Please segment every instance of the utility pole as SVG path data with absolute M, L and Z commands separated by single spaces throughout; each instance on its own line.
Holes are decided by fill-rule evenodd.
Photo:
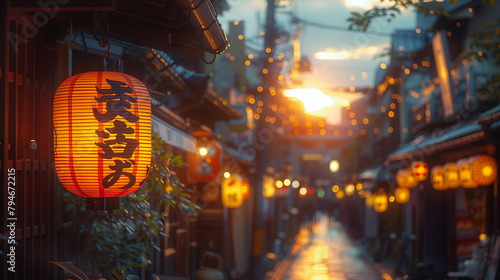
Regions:
M 267 198 L 263 197 L 263 178 L 269 163 L 269 149 L 268 145 L 274 136 L 276 137 L 265 120 L 265 116 L 270 115 L 270 110 L 267 105 L 270 99 L 269 89 L 275 83 L 277 76 L 276 69 L 269 60 L 274 54 L 276 34 L 275 29 L 275 0 L 267 0 L 266 20 L 264 40 L 264 49 L 260 57 L 263 67 L 261 70 L 267 69 L 267 73 L 261 72 L 261 85 L 263 89 L 260 97 L 264 104 L 262 113 L 257 125 L 256 142 L 255 146 L 258 166 L 258 187 L 256 191 L 255 202 L 255 212 L 254 234 L 258 234 L 260 238 L 253 237 L 254 241 L 260 240 L 258 244 L 254 242 L 253 246 L 261 246 L 260 251 L 264 254 L 269 251 L 267 244 L 269 244 L 267 239 L 271 238 L 269 232 L 269 226 L 266 222 L 268 217 L 270 202 L 272 198 Z M 259 274 L 264 272 L 266 265 L 263 256 L 255 256 L 253 272 Z M 264 275 L 254 275 L 258 277 Z

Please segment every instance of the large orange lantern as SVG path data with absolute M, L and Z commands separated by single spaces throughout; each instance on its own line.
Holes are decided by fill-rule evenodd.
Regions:
M 486 186 L 492 184 L 496 178 L 497 174 L 497 165 L 495 159 L 488 155 L 477 155 L 469 158 L 469 164 L 472 170 L 472 178 L 475 183 L 480 186 Z
M 399 187 L 406 188 L 413 188 L 417 186 L 418 186 L 418 181 L 416 177 L 415 177 L 410 169 L 406 168 L 402 169 L 399 169 L 396 174 L 396 182 Z
M 460 186 L 460 182 L 458 166 L 455 162 L 449 162 L 451 163 L 447 163 L 443 166 L 444 168 L 445 181 L 447 185 L 447 188 L 452 189 L 458 188 Z
M 419 181 L 423 181 L 427 178 L 428 174 L 428 165 L 423 161 L 416 161 L 411 164 L 411 169 L 412 173 L 417 180 Z
M 373 194 L 373 206 L 375 211 L 381 213 L 381 212 L 385 212 L 388 208 L 388 199 L 387 194 L 382 190 L 380 190 Z
M 241 190 L 243 179 L 241 175 L 233 173 L 225 172 L 222 181 L 222 193 L 221 191 L 223 205 L 228 208 L 237 208 L 241 206 L 243 202 L 243 194 Z
M 410 198 L 410 190 L 406 188 L 396 188 L 394 193 L 395 201 L 398 203 L 403 204 L 408 202 Z
M 457 160 L 457 165 L 459 173 L 459 177 L 460 183 L 463 188 L 475 188 L 478 186 L 477 185 L 472 178 L 472 170 L 467 158 L 466 158 L 458 161 Z
M 438 166 L 434 166 L 431 171 L 431 182 L 434 189 L 439 191 L 443 191 L 447 189 L 447 183 L 445 177 L 445 170 L 443 166 L 439 165 Z
M 209 182 L 213 180 L 218 176 L 221 169 L 223 156 L 223 149 L 220 143 L 215 140 L 213 135 L 208 132 L 200 131 L 202 130 L 191 133 L 190 135 L 196 138 L 197 153 L 188 153 L 187 158 L 188 168 L 188 176 L 190 181 L 196 183 Z
M 73 76 L 67 79 L 59 86 L 54 98 L 53 111 L 55 134 L 55 164 L 59 178 L 63 185 L 69 192 L 82 197 L 93 198 L 118 197 L 130 194 L 137 190 L 143 183 L 147 177 L 151 161 L 151 121 L 150 100 L 148 90 L 140 81 L 133 77 L 122 73 L 112 72 L 88 72 Z

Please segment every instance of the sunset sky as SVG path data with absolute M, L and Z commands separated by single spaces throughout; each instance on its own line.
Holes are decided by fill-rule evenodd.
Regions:
M 381 62 L 388 63 L 388 57 L 374 59 L 375 55 L 380 53 L 390 46 L 390 33 L 396 29 L 415 29 L 415 14 L 411 11 L 407 10 L 390 23 L 380 20 L 373 23 L 366 33 L 347 31 L 350 12 L 357 12 L 361 13 L 379 2 L 378 0 L 291 0 L 284 8 L 277 8 L 276 13 L 277 25 L 290 32 L 294 31 L 290 24 L 291 18 L 287 13 L 292 12 L 298 18 L 307 23 L 301 25 L 303 30 L 300 36 L 300 46 L 301 56 L 307 56 L 311 64 L 311 73 L 300 73 L 299 78 L 302 88 L 317 88 L 327 95 L 352 101 L 359 98 L 359 94 L 338 94 L 338 88 L 348 89 L 352 86 L 356 89 L 374 86 L 374 78 L 376 69 L 380 67 Z M 231 8 L 219 17 L 224 30 L 229 30 L 227 24 L 235 20 L 243 21 L 245 25 L 245 34 L 246 44 L 254 49 L 262 46 L 262 41 L 259 37 L 259 32 L 263 31 L 265 23 L 266 0 L 227 0 Z M 333 26 L 331 28 L 320 28 L 315 25 Z

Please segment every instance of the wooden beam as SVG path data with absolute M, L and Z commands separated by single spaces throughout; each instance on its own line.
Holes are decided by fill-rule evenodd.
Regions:
M 62 11 L 112 11 L 116 10 L 116 0 L 70 0 L 68 3 L 68 0 L 38 1 L 40 0 L 19 0 L 15 1 L 11 1 L 10 7 L 10 11 L 17 12 L 35 12 L 39 11 L 48 13 L 52 13 Z

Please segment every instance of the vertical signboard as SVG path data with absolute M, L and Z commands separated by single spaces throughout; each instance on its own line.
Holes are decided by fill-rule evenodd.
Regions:
M 438 31 L 432 40 L 433 52 L 436 65 L 437 74 L 440 81 L 440 85 L 441 93 L 444 109 L 444 113 L 445 117 L 449 117 L 454 114 L 452 93 L 451 88 L 451 83 L 449 71 L 450 60 L 449 53 L 448 43 L 444 31 Z

